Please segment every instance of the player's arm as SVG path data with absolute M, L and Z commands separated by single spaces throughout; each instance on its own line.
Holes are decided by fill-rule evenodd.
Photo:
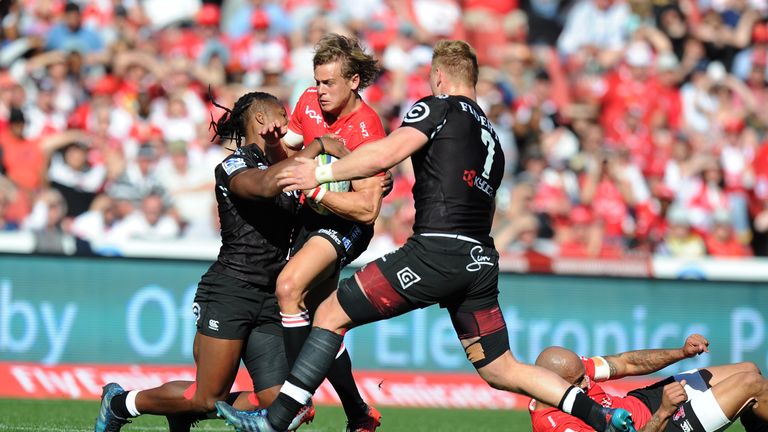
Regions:
M 674 349 L 654 349 L 630 351 L 615 355 L 595 358 L 595 380 L 616 379 L 627 376 L 643 375 L 653 373 L 681 360 L 695 356 L 708 351 L 709 342 L 701 334 L 691 334 L 686 340 L 682 348 Z
M 383 193 L 382 183 L 380 175 L 363 179 L 352 181 L 351 185 L 353 190 L 349 192 L 339 192 L 327 191 L 322 197 L 322 205 L 336 214 L 346 219 L 365 224 L 371 224 L 375 222 L 381 208 Z
M 330 165 L 333 179 L 359 179 L 373 176 L 395 166 L 414 153 L 428 142 L 428 137 L 422 132 L 415 128 L 409 127 L 400 127 L 387 136 L 383 138 L 360 147 L 346 157 Z
M 678 382 L 673 382 L 664 386 L 662 396 L 662 400 L 660 405 L 656 412 L 654 412 L 649 422 L 640 429 L 639 432 L 660 432 L 665 430 L 669 419 L 676 411 L 681 404 L 685 403 L 687 399 L 687 395 L 684 388 L 686 384 L 685 380 Z
M 290 163 L 292 158 L 289 158 L 263 169 L 263 167 L 255 167 L 246 169 L 234 174 L 229 183 L 229 190 L 236 195 L 241 197 L 250 199 L 274 197 L 283 191 L 278 184 L 277 174 Z M 308 158 L 313 158 L 322 152 L 320 141 L 316 139 L 308 146 L 296 153 L 296 156 Z

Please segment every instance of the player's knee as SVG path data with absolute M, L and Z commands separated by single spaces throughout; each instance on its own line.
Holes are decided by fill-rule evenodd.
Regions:
M 739 374 L 739 387 L 745 389 L 746 393 L 751 397 L 768 391 L 768 383 L 763 376 L 756 372 L 744 372 Z
M 739 363 L 739 366 L 746 372 L 761 374 L 761 370 L 760 369 L 755 363 L 751 362 L 741 362 L 743 363 Z
M 207 395 L 203 395 L 198 392 L 191 400 L 191 410 L 197 413 L 207 413 L 215 410 L 215 403 L 220 400 L 224 399 L 223 397 L 219 397 Z
M 335 293 L 321 303 L 316 312 L 313 322 L 313 326 L 320 327 L 332 331 L 338 331 L 344 329 L 348 323 L 348 318 L 346 319 L 346 314 L 340 305 L 336 297 L 336 293 Z
M 278 277 L 276 284 L 275 294 L 281 306 L 285 304 L 297 304 L 300 302 L 302 294 L 302 289 L 299 285 L 296 277 L 293 273 L 287 274 L 283 271 Z

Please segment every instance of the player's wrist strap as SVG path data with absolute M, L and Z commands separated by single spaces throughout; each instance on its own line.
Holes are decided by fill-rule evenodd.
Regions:
M 315 177 L 316 181 L 320 184 L 332 182 L 335 180 L 333 176 L 332 167 L 333 163 L 329 164 L 316 167 L 315 172 Z
M 321 137 L 316 137 L 315 140 L 318 141 L 318 142 L 320 146 L 320 153 L 322 154 L 326 153 L 326 149 L 325 148 L 324 143 Z
M 320 186 L 318 186 L 310 191 L 308 195 L 308 197 L 317 203 L 321 203 L 321 202 L 325 195 L 327 191 L 326 189 Z

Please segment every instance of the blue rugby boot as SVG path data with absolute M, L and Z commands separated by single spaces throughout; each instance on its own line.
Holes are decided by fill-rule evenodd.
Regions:
M 95 425 L 94 432 L 119 432 L 123 425 L 131 422 L 130 420 L 119 417 L 113 412 L 110 406 L 110 403 L 113 397 L 125 391 L 118 383 L 108 383 L 103 388 L 100 410 Z
M 607 408 L 603 408 L 606 417 L 607 428 L 605 432 L 636 432 L 631 415 L 627 410 L 620 408 L 615 409 Z
M 217 401 L 215 405 L 218 415 L 224 419 L 227 424 L 233 426 L 237 432 L 278 432 L 267 420 L 267 409 L 252 411 L 248 411 L 238 410 L 223 401 Z

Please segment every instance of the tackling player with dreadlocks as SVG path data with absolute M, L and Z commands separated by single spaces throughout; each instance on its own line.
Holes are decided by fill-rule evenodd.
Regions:
M 133 417 L 143 414 L 151 414 L 194 419 L 204 418 L 214 408 L 215 401 L 224 400 L 245 407 L 253 407 L 255 401 L 248 399 L 248 395 L 229 394 L 242 356 L 253 380 L 254 391 L 262 405 L 268 405 L 276 396 L 287 371 L 278 304 L 274 293 L 276 280 L 285 262 L 298 207 L 297 194 L 281 192 L 274 175 L 284 162 L 273 164 L 269 149 L 278 147 L 287 127 L 288 120 L 285 109 L 276 97 L 262 92 L 252 92 L 241 97 L 216 124 L 212 122 L 216 135 L 235 142 L 238 148 L 215 168 L 217 204 L 221 225 L 222 245 L 217 259 L 200 280 L 193 304 L 197 329 L 193 347 L 196 369 L 196 381 L 171 381 L 153 389 L 125 391 L 118 383 L 105 384 L 95 432 L 117 431 Z M 317 156 L 322 148 L 319 142 L 314 142 L 298 153 L 311 158 Z M 348 153 L 341 145 L 328 145 L 323 150 L 337 156 Z

